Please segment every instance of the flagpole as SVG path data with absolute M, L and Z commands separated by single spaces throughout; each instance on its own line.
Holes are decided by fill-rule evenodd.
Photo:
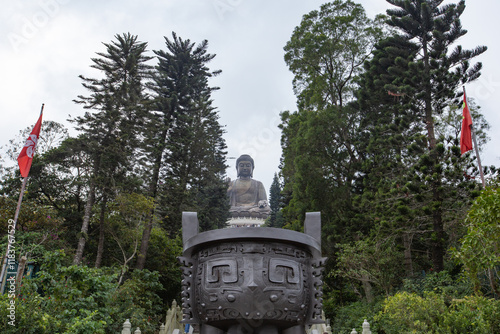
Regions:
M 9 219 L 9 226 L 12 226 L 8 235 L 6 251 L 3 261 L 2 268 L 0 276 L 0 293 L 4 293 L 5 286 L 4 281 L 5 283 L 5 277 L 7 272 L 6 268 L 7 268 L 8 257 L 11 243 L 15 243 L 15 233 L 17 226 L 17 222 L 20 211 L 21 205 L 28 178 L 28 175 L 24 177 L 19 197 L 14 218 L 12 222 Z M 42 104 L 40 114 L 41 115 L 43 114 L 44 104 Z M 9 241 L 14 239 L 14 242 Z
M 480 158 L 479 153 L 476 137 L 473 125 L 471 125 L 470 128 L 471 128 L 472 138 L 474 142 L 474 144 L 477 160 L 480 173 L 481 180 L 482 182 L 483 188 L 486 188 L 485 180 Z
M 2 280 L 1 281 L 1 286 L 0 293 L 3 293 L 4 291 L 5 286 L 4 281 L 4 277 L 6 273 L 7 261 L 8 256 L 10 247 L 10 243 L 9 240 L 15 238 L 15 234 L 17 223 L 18 218 L 23 197 L 24 192 L 26 187 L 28 177 L 25 177 L 23 181 L 15 213 L 12 225 L 8 239 L 6 253 L 4 257 L 1 274 L 0 276 Z
M 473 125 L 471 123 L 470 128 L 471 132 L 473 141 L 474 141 L 474 146 L 479 170 L 483 188 L 487 188 L 486 187 L 483 170 L 482 168 L 481 161 L 478 148 L 476 137 Z M 466 97 L 466 93 L 465 86 L 463 86 L 464 96 L 465 97 Z M 465 103 L 467 103 L 466 100 Z

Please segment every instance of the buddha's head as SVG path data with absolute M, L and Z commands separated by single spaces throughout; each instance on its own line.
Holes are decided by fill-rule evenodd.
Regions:
M 237 176 L 240 177 L 253 177 L 254 164 L 254 160 L 248 155 L 246 154 L 242 154 L 236 161 Z

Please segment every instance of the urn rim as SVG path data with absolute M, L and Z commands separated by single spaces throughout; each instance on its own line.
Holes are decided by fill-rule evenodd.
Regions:
M 248 240 L 254 242 L 259 240 L 271 242 L 279 242 L 293 244 L 306 249 L 314 256 L 321 256 L 321 248 L 320 243 L 310 235 L 295 231 L 268 227 L 243 227 L 239 228 L 230 228 L 206 231 L 195 235 L 184 242 L 184 255 L 191 254 L 198 249 L 203 248 L 213 243 L 217 244 L 225 241 L 236 242 Z

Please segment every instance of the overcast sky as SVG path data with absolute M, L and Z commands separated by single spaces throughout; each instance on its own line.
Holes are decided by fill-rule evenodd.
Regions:
M 165 49 L 164 36 L 171 37 L 172 30 L 180 37 L 198 43 L 205 39 L 209 42 L 208 52 L 217 55 L 209 65 L 211 69 L 222 69 L 222 74 L 211 82 L 221 89 L 212 95 L 227 132 L 228 157 L 236 157 L 244 153 L 252 154 L 256 164 L 254 178 L 264 182 L 267 192 L 278 167 L 281 153 L 279 123 L 279 111 L 296 109 L 296 100 L 292 90 L 292 76 L 283 59 L 283 48 L 304 14 L 319 8 L 324 1 L 304 0 L 135 0 L 24 0 L 20 1 L 3 1 L 0 16 L 0 146 L 6 143 L 22 129 L 33 126 L 38 117 L 41 105 L 45 102 L 44 119 L 67 124 L 68 115 L 76 116 L 84 114 L 82 108 L 71 101 L 78 95 L 87 93 L 81 85 L 79 74 L 97 76 L 89 67 L 96 52 L 105 52 L 102 42 L 111 43 L 115 35 L 129 32 L 138 36 L 138 40 L 148 42 L 149 50 Z M 492 0 L 469 1 L 462 17 L 462 26 L 470 32 L 459 41 L 466 49 L 480 45 L 488 46 L 488 51 L 476 60 L 483 62 L 483 76 L 474 84 L 467 87 L 468 98 L 474 98 L 491 126 L 490 142 L 482 154 L 483 165 L 500 165 L 500 119 L 497 99 L 500 92 L 500 67 L 498 63 L 500 23 L 498 17 L 500 2 Z M 364 0 L 359 2 L 364 6 L 369 17 L 373 18 L 378 13 L 383 13 L 390 6 L 383 0 Z M 228 158 L 228 176 L 235 178 L 234 160 Z

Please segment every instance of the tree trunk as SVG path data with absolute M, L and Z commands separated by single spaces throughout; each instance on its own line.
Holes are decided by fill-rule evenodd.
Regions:
M 408 234 L 410 233 L 406 233 L 403 235 L 404 251 L 404 259 L 406 274 L 407 277 L 412 277 L 413 275 L 412 259 L 411 252 L 411 241 L 412 237 Z
M 154 219 L 154 207 L 143 231 L 138 257 L 136 264 L 136 269 L 140 270 L 144 269 L 150 237 Z M 162 134 L 162 142 L 163 144 L 159 146 L 155 162 L 150 188 L 150 192 L 153 199 L 156 199 L 157 190 L 158 186 L 159 174 L 161 166 L 161 159 L 162 159 L 164 143 L 167 135 L 166 129 Z
M 490 286 L 493 292 L 496 296 L 497 298 L 500 297 L 500 290 L 498 289 L 498 285 L 496 281 L 495 276 L 494 270 L 493 268 L 489 268 L 488 271 L 488 275 Z
M 362 280 L 362 284 L 366 299 L 368 303 L 372 303 L 374 300 L 371 283 L 368 281 L 368 277 L 364 274 L 363 273 Z
M 104 251 L 105 229 L 105 213 L 107 201 L 107 196 L 105 195 L 101 203 L 100 221 L 99 228 L 99 236 L 98 247 L 95 265 L 95 268 L 100 268 L 102 260 L 102 256 Z
M 433 218 L 433 229 L 434 235 L 432 239 L 433 244 L 432 255 L 433 264 L 435 272 L 441 272 L 444 268 L 444 255 L 445 249 L 444 245 L 445 235 L 443 227 L 441 205 L 442 201 L 439 193 L 439 189 L 433 189 L 435 203 L 440 207 L 434 209 Z
M 27 258 L 24 254 L 19 261 L 17 274 L 16 281 L 16 285 L 17 292 L 20 292 L 20 289 L 24 273 L 27 260 Z
M 154 215 L 154 208 L 151 212 L 149 219 L 148 219 L 143 231 L 138 258 L 136 264 L 136 269 L 140 270 L 144 269 L 149 242 L 152 229 L 153 225 Z
M 87 237 L 88 237 L 88 232 L 89 224 L 92 212 L 92 208 L 94 204 L 95 200 L 95 180 L 93 176 L 90 182 L 90 186 L 89 193 L 85 207 L 85 211 L 82 224 L 81 233 L 78 243 L 77 249 L 74 257 L 73 264 L 78 266 L 81 262 L 83 257 L 83 253 Z
M 432 216 L 433 224 L 433 235 L 431 239 L 432 247 L 432 257 L 433 269 L 437 272 L 443 271 L 444 265 L 444 232 L 442 218 L 442 200 L 440 192 L 441 182 L 439 174 L 437 179 L 432 180 L 431 187 L 433 195 L 433 212 Z M 427 41 L 424 38 L 422 45 L 425 76 L 425 96 L 424 100 L 425 106 L 425 117 L 430 154 L 432 166 L 430 170 L 434 173 L 434 169 L 439 160 L 438 154 L 436 150 L 437 142 L 435 136 L 434 122 L 432 108 L 432 96 L 428 47 Z

